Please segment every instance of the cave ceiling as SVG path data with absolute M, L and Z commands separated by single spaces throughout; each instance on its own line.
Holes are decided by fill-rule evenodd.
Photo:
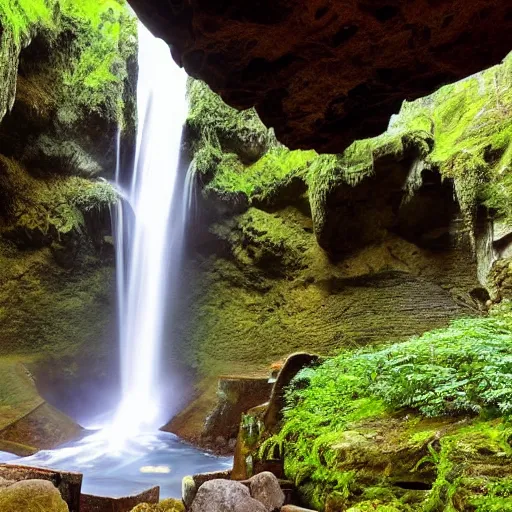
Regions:
M 174 59 L 192 76 L 203 79 L 231 105 L 241 109 L 255 106 L 264 123 L 274 128 L 280 141 L 291 148 L 313 148 L 322 152 L 339 153 L 354 140 L 373 136 L 385 131 L 391 114 L 398 112 L 402 101 L 425 96 L 445 84 L 453 82 L 497 63 L 512 49 L 512 2 L 501 0 L 251 0 L 128 0 L 139 17 L 153 32 L 171 45 Z

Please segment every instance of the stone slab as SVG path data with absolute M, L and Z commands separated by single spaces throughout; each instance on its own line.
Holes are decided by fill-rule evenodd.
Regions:
M 106 497 L 102 497 L 85 494 L 81 494 L 80 505 L 80 512 L 130 512 L 133 508 L 142 503 L 157 504 L 160 498 L 160 488 L 157 486 L 133 496 L 122 497 L 118 498 Z

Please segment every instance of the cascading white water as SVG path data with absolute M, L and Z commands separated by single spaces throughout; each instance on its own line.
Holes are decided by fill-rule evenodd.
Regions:
M 123 188 L 121 173 L 117 173 L 118 186 L 126 198 L 126 202 L 119 206 L 116 217 L 117 269 L 119 324 L 121 356 L 122 400 L 111 427 L 112 439 L 118 443 L 144 429 L 156 428 L 155 421 L 158 408 L 157 389 L 158 363 L 162 341 L 165 300 L 167 281 L 167 263 L 173 229 L 169 227 L 172 203 L 177 177 L 182 129 L 186 114 L 186 75 L 174 62 L 166 43 L 154 37 L 143 25 L 139 25 L 139 73 L 137 93 L 138 128 L 134 170 L 127 187 Z M 183 226 L 176 226 L 177 235 L 181 237 Z M 127 215 L 127 206 L 131 207 L 131 214 Z

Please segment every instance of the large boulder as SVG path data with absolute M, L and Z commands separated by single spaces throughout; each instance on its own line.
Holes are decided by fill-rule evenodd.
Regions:
M 85 509 L 80 507 L 80 495 L 82 483 L 82 474 L 78 473 L 25 466 L 8 464 L 0 464 L 0 480 L 4 479 L 11 482 L 34 481 L 46 481 L 56 488 L 59 494 L 65 502 L 67 506 L 66 510 L 70 512 L 89 512 Z
M 238 482 L 227 480 L 219 479 L 205 482 L 200 488 L 189 512 L 268 512 L 267 508 L 260 502 L 251 497 L 249 490 L 246 486 Z
M 285 496 L 275 475 L 269 472 L 262 472 L 252 477 L 249 482 L 249 486 L 252 497 L 260 502 L 264 505 L 268 512 L 272 512 L 279 509 L 284 504 Z
M 0 512 L 69 512 L 68 506 L 62 498 L 57 488 L 49 481 L 37 480 L 26 480 L 10 484 L 6 487 L 0 487 Z

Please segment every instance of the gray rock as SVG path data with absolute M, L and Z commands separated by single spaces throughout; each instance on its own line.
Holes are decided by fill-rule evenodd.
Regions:
M 248 488 L 239 482 L 220 479 L 207 481 L 200 487 L 191 507 L 190 512 L 268 512 L 263 504 L 252 498 Z
M 69 512 L 68 506 L 62 498 L 57 488 L 50 481 L 36 480 L 21 481 L 0 489 L 0 512 Z
M 217 436 L 216 440 L 215 441 L 216 445 L 220 448 L 224 448 L 227 444 L 226 438 L 222 436 Z
M 274 474 L 270 472 L 262 472 L 252 477 L 249 481 L 251 496 L 263 504 L 268 512 L 272 512 L 279 509 L 283 506 L 285 500 L 285 496 L 281 488 L 278 480 Z

